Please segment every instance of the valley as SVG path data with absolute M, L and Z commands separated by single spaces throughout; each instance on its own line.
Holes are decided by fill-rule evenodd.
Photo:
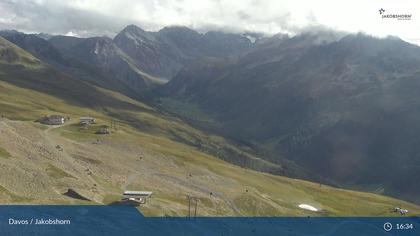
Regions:
M 198 61 L 186 67 L 174 78 L 158 90 L 161 94 L 155 103 L 188 120 L 197 127 L 246 144 L 254 149 L 257 155 L 272 163 L 285 165 L 285 160 L 301 168 L 287 171 L 285 175 L 328 183 L 346 188 L 362 189 L 400 198 L 419 203 L 420 195 L 417 180 L 420 174 L 418 152 L 418 132 L 420 128 L 419 99 L 418 95 L 420 64 L 420 48 L 395 37 L 378 38 L 363 34 L 346 35 L 328 31 L 313 33 L 309 32 L 292 37 L 281 36 L 255 46 L 254 50 L 236 60 Z
M 392 209 L 397 206 L 409 210 L 408 215 L 420 215 L 420 207 L 412 203 L 377 194 L 347 190 L 334 187 L 322 181 L 309 181 L 293 178 L 293 173 L 308 174 L 305 169 L 286 159 L 275 162 L 266 158 L 248 145 L 234 141 L 230 137 L 196 128 L 164 108 L 144 99 L 126 86 L 115 89 L 87 80 L 43 60 L 0 37 L 0 204 L 119 204 L 124 190 L 136 190 L 153 191 L 153 196 L 147 204 L 139 206 L 139 210 L 147 216 L 186 216 L 188 209 L 187 195 L 198 198 L 198 216 L 398 216 Z M 53 126 L 44 125 L 34 121 L 48 115 L 59 115 L 68 119 L 63 125 Z M 79 124 L 79 118 L 84 116 L 94 117 L 97 123 L 85 127 Z M 194 113 L 198 120 L 209 117 L 197 106 Z M 97 134 L 98 129 L 103 126 L 110 127 L 110 134 Z M 102 77 L 93 76 L 83 69 L 93 79 Z M 184 110 L 189 115 L 187 104 Z
M 137 189 L 153 191 L 153 196 L 147 204 L 140 206 L 140 211 L 147 216 L 187 216 L 186 194 L 195 196 L 199 199 L 198 216 L 271 216 L 294 215 L 350 216 L 359 215 L 392 216 L 391 208 L 398 205 L 410 210 L 410 215 L 420 214 L 420 207 L 390 198 L 368 193 L 362 193 L 338 189 L 328 186 L 249 170 L 224 162 L 193 147 L 173 140 L 164 133 L 140 132 L 122 121 L 118 121 L 118 128 L 109 135 L 97 135 L 95 125 L 84 130 L 77 123 L 78 117 L 75 113 L 61 114 L 70 116 L 70 122 L 62 126 L 50 127 L 29 121 L 2 118 L 0 122 L 0 146 L 2 150 L 1 173 L 8 178 L 1 178 L 1 204 L 110 204 L 120 201 L 123 191 L 129 189 Z M 108 123 L 108 117 L 94 111 L 89 112 L 98 118 L 97 125 Z M 90 200 L 86 201 L 64 195 L 70 189 Z M 320 212 L 313 212 L 297 207 L 303 203 L 312 205 L 318 208 Z M 161 120 L 163 126 L 169 128 L 180 123 L 180 120 Z M 136 122 L 151 122 L 144 119 L 140 119 Z M 57 149 L 57 145 L 63 149 Z M 70 106 L 69 111 L 74 107 Z

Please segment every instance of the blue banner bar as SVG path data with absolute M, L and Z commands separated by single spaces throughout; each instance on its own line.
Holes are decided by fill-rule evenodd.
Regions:
M 259 235 L 270 236 L 289 235 L 304 236 L 309 235 L 313 236 L 328 235 L 353 236 L 366 235 L 370 236 L 383 235 L 407 235 L 420 236 L 420 217 L 414 217 L 282 217 L 199 217 L 195 218 L 179 217 L 144 217 L 135 207 L 129 206 L 0 206 L 0 235 L 58 235 L 62 236 L 71 235 L 146 235 L 165 236 L 169 235 L 196 236 L 208 235 L 229 236 L 254 236 Z

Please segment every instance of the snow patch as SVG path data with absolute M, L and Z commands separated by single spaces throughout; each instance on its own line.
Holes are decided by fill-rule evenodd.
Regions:
M 310 205 L 306 204 L 301 204 L 300 203 L 299 208 L 311 211 L 317 212 L 318 210 L 318 209 Z
M 252 42 L 250 43 L 256 43 L 254 42 L 258 39 L 255 37 L 253 37 L 249 35 L 245 36 Z

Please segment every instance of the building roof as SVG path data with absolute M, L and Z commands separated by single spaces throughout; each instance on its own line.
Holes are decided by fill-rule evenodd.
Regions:
M 152 192 L 150 191 L 124 191 L 124 193 L 122 194 L 127 195 L 138 195 L 147 196 L 152 195 Z
M 64 116 L 58 115 L 51 115 L 47 118 L 52 119 L 64 119 Z
M 90 117 L 80 117 L 80 120 L 93 120 L 96 118 Z

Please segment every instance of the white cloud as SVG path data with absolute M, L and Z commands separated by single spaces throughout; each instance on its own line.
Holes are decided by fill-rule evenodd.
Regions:
M 216 29 L 221 29 L 237 31 L 256 31 L 272 34 L 280 32 L 296 33 L 308 27 L 323 26 L 342 31 L 356 32 L 361 31 L 378 36 L 395 35 L 412 42 L 418 42 L 420 37 L 420 4 L 414 0 L 369 0 L 338 1 L 334 0 L 216 0 L 131 0 L 72 0 L 68 1 L 54 0 L 1 0 L 0 5 L 0 28 L 14 28 L 25 31 L 39 31 L 64 34 L 69 32 L 80 35 L 113 35 L 128 24 L 136 24 L 148 30 L 156 30 L 169 25 L 185 25 L 199 30 Z M 394 19 L 381 19 L 378 10 L 383 7 L 387 13 L 401 13 L 412 14 L 412 19 L 408 21 L 401 21 Z

